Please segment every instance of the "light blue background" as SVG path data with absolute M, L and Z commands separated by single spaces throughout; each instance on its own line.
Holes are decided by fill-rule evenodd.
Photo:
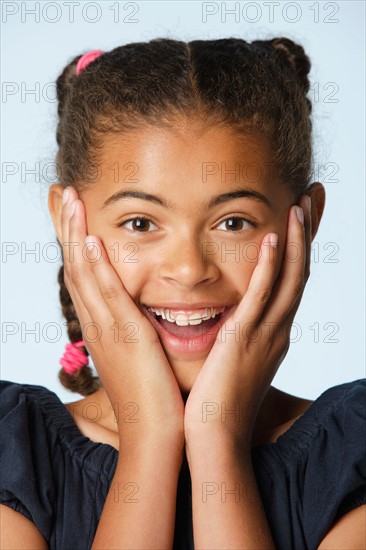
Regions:
M 365 112 L 365 5 L 363 1 L 317 2 L 274 2 L 274 21 L 270 20 L 268 2 L 239 2 L 239 17 L 220 13 L 221 3 L 211 3 L 219 11 L 202 22 L 202 2 L 80 2 L 75 7 L 74 23 L 69 21 L 69 11 L 63 2 L 39 2 L 40 20 L 24 11 L 35 7 L 36 2 L 2 2 L 2 69 L 3 91 L 13 84 L 15 92 L 2 98 L 2 182 L 1 187 L 2 247 L 14 242 L 15 254 L 2 257 L 1 313 L 2 317 L 2 379 L 43 385 L 57 393 L 63 402 L 76 400 L 80 395 L 66 391 L 58 381 L 59 360 L 68 341 L 58 297 L 57 272 L 60 264 L 51 262 L 57 248 L 48 246 L 56 240 L 47 204 L 47 189 L 34 175 L 21 173 L 39 163 L 41 168 L 54 160 L 56 149 L 55 131 L 57 120 L 52 84 L 70 58 L 92 49 L 108 50 L 123 44 L 162 36 L 187 40 L 236 36 L 249 40 L 286 36 L 301 43 L 312 60 L 311 78 L 313 90 L 319 89 L 319 100 L 313 104 L 314 120 L 315 156 L 317 164 L 335 163 L 340 168 L 331 181 L 331 165 L 313 178 L 323 182 L 327 192 L 325 212 L 313 246 L 319 253 L 318 259 L 313 255 L 311 275 L 295 320 L 302 333 L 292 332 L 293 344 L 272 383 L 276 388 L 313 400 L 328 387 L 365 376 L 364 262 Z M 40 254 L 22 257 L 21 250 L 37 247 Z M 33 327 L 39 322 L 39 340 L 24 331 Z M 39 86 L 39 97 L 20 93 Z M 327 102 L 335 84 L 337 88 L 336 103 Z M 17 166 L 17 174 L 5 176 L 8 167 Z M 118 3 L 120 12 L 118 21 L 114 22 L 114 13 Z M 13 326 L 16 334 L 5 336 L 8 326 Z M 132 17 L 136 22 L 126 21 L 136 5 L 138 9 Z M 99 21 L 91 23 L 98 13 L 93 3 L 99 6 Z M 226 2 L 227 9 L 234 9 L 235 2 Z M 319 21 L 315 22 L 315 9 L 319 9 Z M 18 10 L 14 15 L 5 15 L 11 9 Z M 59 332 L 51 328 L 50 323 L 59 326 Z

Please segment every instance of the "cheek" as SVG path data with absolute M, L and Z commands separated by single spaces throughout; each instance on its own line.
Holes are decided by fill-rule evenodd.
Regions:
M 236 291 L 238 301 L 240 301 L 246 292 L 250 282 L 252 275 L 257 264 L 257 259 L 254 260 L 251 254 L 251 259 L 249 260 L 242 256 L 240 262 L 231 262 L 221 271 L 222 277 L 222 282 L 225 282 L 225 287 L 230 288 L 231 292 Z
M 149 263 L 144 262 L 139 253 L 137 244 L 133 242 L 125 243 L 121 243 L 116 240 L 108 242 L 103 240 L 104 247 L 108 255 L 109 261 L 119 277 L 130 296 L 134 298 L 139 292 L 142 287 L 145 283 L 151 269 L 151 263 L 149 268 Z
M 244 244 L 241 250 L 240 262 L 231 261 L 229 269 L 225 269 L 226 276 L 231 282 L 234 287 L 239 291 L 241 298 L 245 294 L 249 286 L 251 279 L 260 257 L 262 241 L 266 234 L 272 231 L 277 233 L 279 236 L 279 240 L 275 273 L 274 280 L 276 279 L 280 271 L 285 251 L 286 228 L 273 227 L 268 229 L 259 240 Z M 264 248 L 264 254 L 268 253 L 267 252 L 266 248 Z

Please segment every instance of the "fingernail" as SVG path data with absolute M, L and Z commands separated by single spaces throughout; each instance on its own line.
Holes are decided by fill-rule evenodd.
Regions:
M 278 242 L 278 235 L 276 234 L 270 234 L 270 236 L 269 238 L 271 246 L 274 248 L 277 246 Z
M 295 206 L 296 210 L 296 213 L 299 220 L 303 225 L 304 223 L 304 216 L 303 209 L 301 207 L 297 206 Z
M 87 235 L 85 238 L 86 245 L 87 244 L 91 244 L 95 245 L 96 243 L 95 244 L 95 240 L 92 235 Z
M 69 189 L 68 187 L 64 189 L 62 196 L 62 204 L 65 204 L 67 201 L 69 197 L 70 193 Z

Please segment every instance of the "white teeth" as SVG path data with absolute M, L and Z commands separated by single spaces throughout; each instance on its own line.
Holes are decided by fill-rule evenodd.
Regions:
M 173 313 L 168 309 L 147 308 L 148 310 L 153 312 L 169 322 L 175 323 L 179 326 L 198 325 L 207 320 L 211 318 L 215 318 L 215 316 L 222 312 L 226 309 L 225 307 L 217 308 L 210 307 L 205 309 L 204 315 L 199 312 L 193 313 L 192 315 L 188 316 L 181 312 L 177 313 Z
M 174 322 L 174 318 L 173 320 L 170 316 L 170 312 L 169 309 L 166 309 L 162 310 L 162 317 L 170 322 Z
M 184 316 L 178 315 L 176 319 L 172 322 L 174 322 L 179 326 L 186 326 L 191 323 L 190 322 L 190 321 L 185 318 Z

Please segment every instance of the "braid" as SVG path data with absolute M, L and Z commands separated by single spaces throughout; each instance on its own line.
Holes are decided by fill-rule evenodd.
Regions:
M 76 77 L 75 71 L 77 63 L 81 56 L 79 55 L 74 57 L 70 63 L 65 67 L 63 71 L 58 78 L 56 82 L 56 86 L 58 102 L 58 107 L 57 109 L 59 118 L 61 119 L 66 109 L 67 104 L 68 100 L 71 95 L 72 87 L 72 83 Z M 59 127 L 56 133 L 56 140 L 58 145 L 61 145 L 62 134 Z
M 310 100 L 306 95 L 310 88 L 310 82 L 308 77 L 311 67 L 311 63 L 302 46 L 293 42 L 292 40 L 284 37 L 272 39 L 270 42 L 272 47 L 276 49 L 279 53 L 292 67 L 305 94 L 305 99 L 310 114 L 312 111 L 312 104 Z
M 77 392 L 85 396 L 92 394 L 101 387 L 101 383 L 99 377 L 95 377 L 91 368 L 87 364 L 74 374 L 70 376 L 62 367 L 59 372 L 58 377 L 62 385 L 73 392 Z M 77 317 L 76 312 L 69 293 L 64 281 L 64 265 L 62 264 L 58 273 L 58 281 L 60 286 L 60 290 L 59 294 L 62 307 L 62 312 L 67 321 L 67 329 L 70 342 L 73 343 L 83 339 L 80 323 Z M 89 354 L 85 346 L 80 349 L 88 356 Z

